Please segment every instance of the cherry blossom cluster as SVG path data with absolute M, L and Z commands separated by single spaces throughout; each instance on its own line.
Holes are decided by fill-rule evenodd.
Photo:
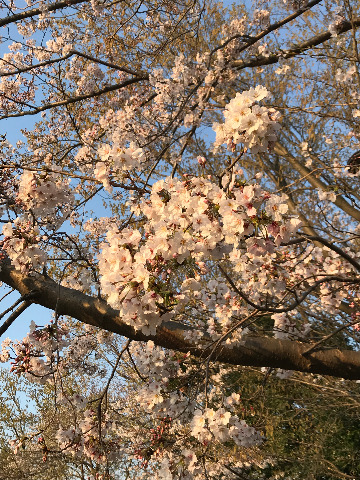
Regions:
M 267 27 L 270 23 L 270 13 L 268 10 L 262 9 L 255 9 L 253 13 L 253 23 L 260 26 Z
M 203 261 L 223 258 L 226 253 L 230 253 L 230 257 L 237 265 L 247 251 L 248 256 L 263 256 L 274 252 L 275 246 L 288 239 L 300 224 L 294 219 L 283 222 L 283 215 L 287 212 L 286 197 L 268 194 L 258 185 L 240 185 L 227 194 L 218 186 L 206 179 L 195 177 L 184 181 L 168 178 L 153 184 L 150 198 L 134 208 L 137 213 L 147 217 L 143 236 L 139 230 L 125 229 L 120 231 L 115 227 L 108 232 L 99 257 L 99 268 L 101 276 L 101 286 L 109 304 L 118 309 L 123 320 L 145 333 L 155 333 L 156 327 L 164 320 L 171 318 L 186 300 L 188 290 L 201 290 L 201 285 L 195 277 L 207 272 Z M 174 295 L 170 286 L 173 277 L 180 279 L 182 266 L 193 264 L 195 278 L 184 279 L 180 290 Z
M 285 267 L 290 271 L 291 267 L 292 283 L 298 279 L 307 278 L 307 285 L 312 285 L 325 274 L 329 276 L 334 275 L 342 276 L 349 279 L 353 278 L 356 279 L 356 271 L 354 267 L 337 253 L 327 248 L 314 247 L 309 245 L 299 256 L 296 252 L 291 252 L 288 256 Z M 358 286 L 354 285 L 351 289 L 348 285 L 334 280 L 323 282 L 320 287 L 321 294 L 316 302 L 314 300 L 311 307 L 320 311 L 326 309 L 329 313 L 333 312 L 334 307 L 337 309 L 345 298 L 350 302 L 355 302 L 358 306 L 360 302 L 360 292 Z M 349 247 L 343 249 L 352 259 L 359 261 L 360 254 Z M 296 258 L 300 261 L 294 266 L 294 260 Z
M 203 413 L 201 410 L 195 410 L 191 425 L 192 430 L 192 434 L 202 442 L 210 442 L 214 438 L 221 442 L 225 442 L 231 439 L 238 445 L 247 447 L 258 444 L 262 441 L 261 436 L 253 427 L 249 427 L 244 420 L 240 420 L 236 415 L 231 415 L 231 413 L 223 408 L 216 410 L 207 407 Z
M 165 70 L 161 69 L 157 69 L 153 71 L 150 77 L 150 83 L 154 88 L 157 95 L 155 99 L 156 104 L 163 112 L 162 120 L 166 121 L 169 114 L 163 106 L 177 106 L 177 111 L 179 108 L 179 101 L 185 98 L 189 87 L 193 86 L 205 80 L 205 84 L 211 84 L 211 74 L 208 67 L 209 55 L 206 51 L 206 53 L 197 55 L 196 59 L 190 62 L 186 59 L 184 55 L 179 55 L 175 60 L 175 64 L 168 76 Z M 198 97 L 192 100 L 193 104 L 201 99 L 201 89 Z M 184 124 L 190 124 L 189 118 Z M 188 107 L 192 107 L 191 103 Z
M 115 181 L 122 181 L 126 176 L 127 172 L 141 168 L 141 165 L 144 160 L 143 150 L 132 144 L 127 149 L 117 141 L 117 130 L 113 134 L 113 145 L 106 144 L 99 148 L 98 151 L 101 161 L 97 163 L 94 172 L 96 179 L 103 184 L 105 189 L 110 192 L 112 191 L 111 178 Z
M 91 271 L 85 268 L 76 271 L 72 276 L 65 278 L 61 285 L 71 288 L 85 292 L 90 290 L 94 283 Z
M 9 337 L 4 340 L 3 340 L 1 345 L 2 349 L 0 355 L 0 362 L 3 363 L 7 362 L 10 358 L 10 347 L 12 343 L 12 341 Z
M 223 49 L 219 49 L 216 53 L 216 58 L 214 64 L 214 72 L 221 72 L 220 78 L 223 80 L 225 76 L 231 78 L 232 75 L 230 71 L 226 72 L 226 68 L 232 59 L 238 58 L 239 54 L 239 48 L 244 45 L 242 37 L 247 33 L 249 23 L 246 14 L 240 18 L 234 18 L 228 23 L 227 21 L 222 27 L 222 36 L 227 43 Z
M 4 237 L 2 241 L 2 249 L 10 259 L 16 269 L 24 272 L 30 269 L 37 269 L 45 264 L 48 255 L 38 245 L 41 239 L 40 231 L 37 226 L 33 226 L 33 222 L 25 217 L 17 217 L 13 223 L 9 222 L 3 226 L 2 233 Z
M 32 171 L 25 170 L 21 176 L 19 182 L 17 198 L 17 203 L 20 204 L 25 211 L 31 211 L 35 216 L 52 222 L 52 225 L 60 226 L 59 220 L 54 221 L 54 216 L 61 210 L 61 214 L 60 218 L 64 220 L 67 212 L 74 199 L 69 187 L 69 181 L 63 179 L 59 173 L 47 173 L 40 175 Z
M 333 37 L 337 37 L 343 25 L 346 21 L 343 9 L 340 7 L 336 7 L 333 14 L 332 23 L 328 26 L 329 31 Z
M 32 320 L 30 327 L 30 331 L 26 337 L 20 342 L 6 341 L 2 344 L 3 349 L 2 362 L 12 358 L 12 366 L 11 370 L 18 374 L 24 373 L 27 378 L 33 381 L 43 383 L 47 381 L 54 370 L 55 353 L 60 351 L 68 345 L 69 332 L 65 325 L 60 325 L 50 324 L 43 328 L 39 328 Z M 15 356 L 12 357 L 11 350 L 13 351 Z
M 57 432 L 55 437 L 61 450 L 65 450 L 76 457 L 84 456 L 90 460 L 94 461 L 98 464 L 106 464 L 111 450 L 113 458 L 118 452 L 118 442 L 109 440 L 114 433 L 112 420 L 106 415 L 101 420 L 101 431 L 99 428 L 99 420 L 96 411 L 90 408 L 83 410 L 76 426 L 71 428 L 65 428 L 61 426 Z
M 283 2 L 286 6 L 291 8 L 296 11 L 296 10 L 306 7 L 308 0 L 283 0 Z
M 99 83 L 104 79 L 105 75 L 101 68 L 96 64 L 90 64 L 86 69 L 81 78 L 77 82 L 78 87 L 76 91 L 77 94 L 86 94 L 90 93 L 94 91 L 99 87 Z
M 222 124 L 217 123 L 213 124 L 213 128 L 216 133 L 215 148 L 226 143 L 229 149 L 233 149 L 237 145 L 241 143 L 244 147 L 249 149 L 254 153 L 266 151 L 276 139 L 276 133 L 280 128 L 279 120 L 280 114 L 274 109 L 259 105 L 256 103 L 270 95 L 266 87 L 258 86 L 256 88 L 237 94 L 226 106 L 224 112 L 225 122 Z
M 300 329 L 297 328 L 295 323 L 289 314 L 285 313 L 276 313 L 271 316 L 274 321 L 274 337 L 279 339 L 304 338 L 309 332 L 311 327 L 309 323 L 302 325 Z

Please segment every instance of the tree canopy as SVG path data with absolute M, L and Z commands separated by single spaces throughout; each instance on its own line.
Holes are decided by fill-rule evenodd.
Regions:
M 210 0 L 71 0 L 63 1 L 0 1 L 2 42 L 6 50 L 0 61 L 0 120 L 18 119 L 23 136 L 13 146 L 5 134 L 1 137 L 0 166 L 0 275 L 5 297 L 14 303 L 2 313 L 1 336 L 34 303 L 50 309 L 49 315 L 32 322 L 29 333 L 22 341 L 3 340 L 1 358 L 31 393 L 37 414 L 18 413 L 4 430 L 18 459 L 4 446 L 3 455 L 23 468 L 32 457 L 48 463 L 47 470 L 32 469 L 33 479 L 55 478 L 65 468 L 69 479 L 152 478 L 169 480 L 259 478 L 323 479 L 358 478 L 358 414 L 360 367 L 359 254 L 360 96 L 358 33 L 360 3 L 354 0 L 276 0 L 230 5 Z M 6 395 L 2 416 L 5 425 L 17 399 Z M 4 391 L 11 391 L 14 380 L 3 374 Z M 14 468 L 8 476 L 24 478 Z M 35 118 L 34 127 L 26 127 L 29 118 Z

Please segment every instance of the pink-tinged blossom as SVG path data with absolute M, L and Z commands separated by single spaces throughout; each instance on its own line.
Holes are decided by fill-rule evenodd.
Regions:
M 246 240 L 247 248 L 248 253 L 255 256 L 262 256 L 266 254 L 267 252 L 265 241 L 264 239 L 254 237 L 256 238 L 250 238 Z
M 318 190 L 318 194 L 319 200 L 325 200 L 333 202 L 337 201 L 336 200 L 336 195 L 334 192 L 330 191 Z
M 283 220 L 282 219 L 283 215 L 287 213 L 288 209 L 288 204 L 286 203 L 287 197 L 286 195 L 280 196 L 282 197 L 273 195 L 267 200 L 265 210 L 269 215 L 271 215 L 275 222 Z
M 47 258 L 46 252 L 38 246 L 41 237 L 38 227 L 33 227 L 31 222 L 27 219 L 18 217 L 13 224 L 9 222 L 4 225 L 2 231 L 4 237 L 2 249 L 5 251 L 15 268 L 23 272 L 33 269 L 37 269 L 43 266 Z
M 105 144 L 99 147 L 97 152 L 101 161 L 97 162 L 94 172 L 95 178 L 104 185 L 105 189 L 110 192 L 112 191 L 112 182 L 122 181 L 125 177 L 126 173 L 135 169 L 140 169 L 145 159 L 143 150 L 132 143 L 129 147 L 126 147 L 121 143 L 114 141 L 113 145 Z M 115 132 L 112 138 L 116 137 Z
M 69 189 L 69 181 L 61 178 L 61 173 L 48 173 L 45 175 L 40 175 L 32 171 L 25 171 L 20 178 L 17 198 L 17 202 L 21 204 L 25 211 L 30 211 L 36 216 L 55 224 L 59 227 L 64 220 L 69 209 L 75 199 Z M 60 211 L 61 206 L 61 212 L 60 221 L 54 221 L 53 217 Z
M 236 145 L 242 143 L 245 148 L 249 148 L 254 153 L 266 151 L 276 139 L 276 133 L 280 128 L 278 121 L 279 119 L 279 113 L 272 108 L 262 107 L 255 103 L 270 95 L 265 87 L 258 86 L 242 93 L 237 93 L 236 97 L 231 100 L 225 108 L 224 113 L 225 120 L 224 124 L 214 123 L 213 128 L 216 133 L 215 148 L 225 143 L 228 143 L 228 148 L 232 149 Z

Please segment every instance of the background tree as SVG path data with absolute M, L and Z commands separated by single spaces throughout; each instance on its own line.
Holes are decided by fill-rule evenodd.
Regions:
M 53 310 L 52 323 L 32 324 L 29 335 L 21 342 L 4 341 L 2 360 L 13 360 L 11 371 L 41 385 L 47 396 L 40 408 L 41 441 L 34 435 L 15 435 L 14 450 L 37 448 L 61 463 L 71 454 L 92 478 L 108 478 L 121 470 L 126 478 L 250 478 L 283 476 L 317 478 L 345 478 L 356 475 L 357 443 L 351 432 L 357 425 L 358 380 L 360 376 L 359 333 L 358 172 L 347 160 L 358 147 L 358 2 L 277 2 L 227 7 L 215 2 L 167 1 L 92 2 L 73 0 L 48 4 L 3 5 L 3 42 L 9 47 L 1 62 L 1 119 L 39 115 L 35 128 L 23 131 L 27 142 L 13 146 L 2 138 L 0 195 L 3 229 L 0 280 L 21 295 L 3 315 L 2 335 L 32 302 Z M 307 440 L 315 447 L 306 468 L 303 463 Z M 332 443 L 335 433 L 349 453 L 346 458 Z M 331 435 L 321 431 L 332 418 Z

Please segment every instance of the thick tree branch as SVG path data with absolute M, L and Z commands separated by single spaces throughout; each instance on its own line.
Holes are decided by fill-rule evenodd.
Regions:
M 210 337 L 205 333 L 201 342 L 190 341 L 185 339 L 185 334 L 189 332 L 190 327 L 174 321 L 164 322 L 158 329 L 156 335 L 148 336 L 136 331 L 119 319 L 119 313 L 108 305 L 105 301 L 91 297 L 75 290 L 60 286 L 50 278 L 37 273 L 25 274 L 15 270 L 7 259 L 1 263 L 0 280 L 19 291 L 22 296 L 32 292 L 39 292 L 31 301 L 53 310 L 55 306 L 59 315 L 68 315 L 80 321 L 121 335 L 135 341 L 153 340 L 155 344 L 165 348 L 186 352 L 190 351 L 193 355 L 205 359 L 214 347 Z M 308 344 L 286 340 L 282 340 L 266 337 L 255 337 L 247 336 L 240 345 L 230 348 L 221 344 L 213 354 L 213 359 L 217 361 L 237 365 L 259 366 L 294 370 L 318 374 L 332 375 L 337 377 L 351 379 L 360 379 L 360 352 L 336 349 L 324 349 L 313 352 L 307 356 L 303 355 L 309 348 Z
M 22 12 L 16 14 L 10 15 L 0 20 L 0 27 L 8 25 L 19 21 L 23 21 L 25 19 L 33 17 L 44 13 L 44 10 L 39 8 L 33 8 L 35 9 L 26 10 Z M 47 6 L 46 9 L 47 12 L 51 12 L 82 3 L 89 2 L 89 0 L 64 0 L 66 1 L 56 2 Z
M 310 49 L 315 47 L 327 41 L 333 36 L 331 34 L 328 30 L 326 31 L 314 36 L 307 40 L 297 45 L 294 45 L 287 49 L 268 56 L 260 56 L 252 60 L 247 61 L 239 60 L 233 62 L 232 66 L 237 69 L 241 69 L 267 65 L 278 63 L 280 59 L 286 59 L 294 57 L 305 52 Z M 350 30 L 355 26 L 360 26 L 360 18 L 356 18 L 351 22 L 346 21 L 339 27 L 338 34 L 343 34 Z

